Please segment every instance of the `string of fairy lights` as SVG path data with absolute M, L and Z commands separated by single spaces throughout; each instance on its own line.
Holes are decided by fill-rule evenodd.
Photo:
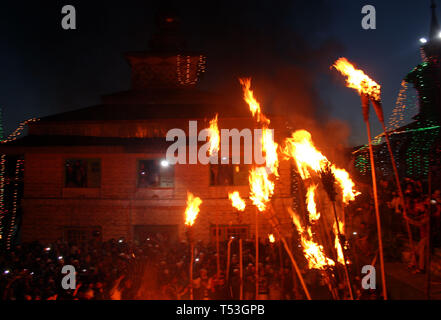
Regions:
M 7 143 L 15 140 L 20 137 L 23 133 L 24 129 L 26 128 L 28 124 L 39 121 L 39 119 L 37 118 L 32 118 L 30 119 L 29 119 L 20 123 L 18 127 L 5 139 L 2 140 L 1 143 Z
M 11 216 L 9 224 L 9 232 L 7 236 L 6 242 L 6 246 L 8 250 L 11 248 L 11 243 L 15 228 L 16 228 L 16 220 L 18 205 L 18 200 L 19 186 L 20 178 L 22 175 L 24 168 L 24 160 L 20 159 L 19 158 L 16 162 L 15 174 L 14 178 L 13 199 Z
M 434 143 L 439 136 L 441 127 L 438 121 L 436 121 L 436 97 L 440 83 L 433 75 L 435 71 L 440 68 L 438 61 L 430 58 L 424 58 L 424 62 L 413 69 L 406 77 L 402 83 L 395 107 L 389 122 L 389 128 L 391 137 L 404 134 L 409 136 L 400 140 L 407 141 L 403 156 L 400 149 L 402 144 L 396 143 L 397 149 L 393 152 L 399 154 L 398 159 L 404 156 L 405 171 L 406 177 L 427 177 L 429 171 Z M 366 144 L 353 153 L 355 156 L 355 167 L 361 175 L 366 175 L 370 170 L 369 157 Z M 411 113 L 416 114 L 416 110 L 418 105 L 418 97 L 420 110 L 414 126 L 401 130 L 396 130 L 404 125 L 407 119 Z M 384 135 L 383 133 L 374 139 L 374 145 L 382 144 Z M 410 84 L 413 84 L 419 96 L 410 94 Z M 387 162 L 380 159 L 380 163 L 385 166 L 380 169 L 384 172 L 386 171 Z M 381 159 L 381 155 L 384 150 L 379 150 L 378 153 Z
M 13 180 L 12 205 L 9 211 L 6 202 L 7 198 L 6 187 L 9 182 L 6 179 L 6 172 L 7 160 L 5 154 L 1 154 L 0 157 L 0 240 L 6 242 L 6 248 L 10 249 L 13 237 L 15 232 L 19 197 L 18 198 L 20 178 L 24 170 L 24 160 L 18 158 L 16 162 L 15 174 Z M 4 138 L 3 121 L 1 116 L 0 123 L 0 139 L 3 144 L 17 140 L 23 134 L 26 127 L 31 123 L 39 121 L 37 118 L 32 118 L 22 122 L 19 125 L 7 138 Z M 5 219 L 10 212 L 9 227 L 6 231 Z M 0 114 L 2 117 L 2 113 L 0 109 Z
M 402 126 L 408 121 L 418 112 L 417 107 L 418 105 L 416 91 L 412 88 L 411 88 L 407 82 L 403 81 L 397 98 L 395 106 L 389 119 L 388 127 L 388 131 L 392 131 L 397 129 Z
M 188 55 L 184 57 L 180 55 L 177 55 L 177 73 L 178 83 L 181 85 L 191 85 L 196 84 L 199 79 L 200 74 L 206 72 L 206 59 L 204 55 L 200 55 L 197 62 L 192 62 L 192 57 Z M 197 69 L 193 78 L 191 73 L 193 65 Z

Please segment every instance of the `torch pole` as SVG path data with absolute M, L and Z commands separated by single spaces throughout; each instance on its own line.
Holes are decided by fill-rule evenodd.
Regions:
M 194 300 L 193 289 L 193 271 L 194 253 L 194 244 L 192 240 L 191 239 L 190 246 L 191 252 L 190 257 L 191 261 L 190 259 L 190 300 Z
M 220 258 L 219 241 L 219 226 L 220 225 L 216 224 L 216 247 L 217 257 L 216 261 L 217 263 L 217 278 L 219 281 L 220 277 Z
M 226 281 L 228 284 L 230 270 L 230 266 L 231 260 L 230 261 L 231 250 L 231 246 L 232 240 L 231 238 L 228 242 L 227 247 L 227 258 L 226 275 Z
M 373 186 L 373 190 L 375 209 L 376 217 L 379 248 L 380 263 L 382 280 L 382 285 L 384 300 L 387 300 L 387 292 L 384 265 L 383 249 L 382 236 L 380 216 L 378 199 L 377 188 L 376 174 L 374 157 L 372 143 L 371 133 L 369 119 L 365 119 L 369 143 L 370 160 L 371 164 L 371 170 Z
M 428 235 L 426 252 L 427 250 L 426 261 L 426 291 L 427 299 L 431 301 L 431 263 L 432 239 L 431 235 L 432 231 L 431 220 L 432 222 L 432 171 L 429 163 L 428 182 L 429 205 L 429 216 L 427 224 Z
M 340 225 L 338 219 L 336 210 L 335 201 L 332 201 L 335 220 L 335 221 L 337 228 L 337 232 L 339 240 L 339 244 L 341 248 L 344 261 L 344 264 L 343 264 L 347 281 L 347 284 L 351 300 L 354 300 L 352 285 L 349 274 L 347 263 L 346 255 L 344 247 L 342 243 L 343 238 L 340 231 Z M 338 252 L 337 254 L 337 261 L 338 259 Z
M 271 205 L 270 209 L 272 216 L 268 219 L 271 224 L 273 229 L 275 230 L 278 235 L 279 239 L 281 240 L 294 268 L 300 281 L 305 294 L 308 300 L 312 300 L 310 294 L 300 270 L 290 249 L 287 243 L 285 238 L 280 231 L 278 226 L 279 224 L 277 219 L 275 216 L 274 210 Z
M 259 285 L 259 246 L 258 219 L 258 210 L 256 207 L 255 212 L 255 254 L 256 258 L 255 267 L 255 282 L 256 280 L 255 287 L 255 297 L 256 301 L 258 297 Z
M 240 278 L 240 300 L 243 300 L 243 246 L 242 239 L 239 239 L 239 258 Z
M 400 181 L 397 167 L 391 146 L 390 140 L 389 138 L 389 134 L 386 129 L 384 122 L 385 121 L 381 121 L 381 122 L 383 129 L 391 160 L 392 165 L 394 173 L 395 180 L 397 187 L 398 192 L 402 206 L 404 219 L 406 224 L 407 233 L 408 233 L 410 247 L 413 254 L 415 254 L 414 247 L 413 239 L 411 231 L 409 222 L 407 218 L 407 211 L 405 202 L 404 195 Z

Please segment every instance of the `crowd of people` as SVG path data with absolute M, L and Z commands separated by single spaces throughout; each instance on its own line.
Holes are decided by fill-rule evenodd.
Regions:
M 406 179 L 403 183 L 404 205 L 393 181 L 382 180 L 379 184 L 379 207 L 381 214 L 381 219 L 385 257 L 389 260 L 408 260 L 408 267 L 414 273 L 426 273 L 426 261 L 428 253 L 429 240 L 429 233 L 431 253 L 436 248 L 441 247 L 441 191 L 436 189 L 430 192 L 420 181 Z M 369 186 L 356 201 L 349 206 L 348 217 L 350 230 L 349 235 L 355 238 L 354 249 L 365 257 L 374 257 L 377 249 L 377 228 L 373 197 Z M 409 233 L 413 241 L 413 248 L 410 248 Z
M 0 255 L 0 264 L 2 271 L 0 278 L 0 287 L 1 299 L 8 300 L 130 300 L 134 299 L 149 300 L 188 300 L 191 296 L 189 269 L 189 243 L 183 242 L 172 245 L 158 240 L 153 237 L 140 244 L 129 243 L 123 240 L 111 240 L 106 242 L 94 241 L 77 245 L 59 241 L 50 244 L 32 243 L 19 245 L 14 249 Z M 197 300 L 226 300 L 253 299 L 266 300 L 303 299 L 305 297 L 287 256 L 278 243 L 260 242 L 260 250 L 258 288 L 256 293 L 255 244 L 253 240 L 243 241 L 243 286 L 241 290 L 238 241 L 232 241 L 230 267 L 226 268 L 226 243 L 222 242 L 218 263 L 216 247 L 198 241 L 195 245 L 193 284 L 193 298 Z M 320 280 L 320 272 L 306 271 L 308 268 L 301 266 L 308 286 L 316 298 L 330 299 L 327 284 Z M 61 272 L 64 265 L 73 265 L 76 271 L 76 280 L 75 289 L 63 289 L 62 280 L 65 275 Z M 296 253 L 298 258 L 302 255 L 300 251 Z M 344 292 L 344 286 L 339 289 Z
M 227 242 L 221 242 L 219 256 L 215 244 L 195 242 L 193 282 L 190 281 L 189 270 L 190 251 L 187 241 L 172 243 L 158 236 L 151 236 L 142 243 L 113 239 L 102 243 L 98 237 L 81 243 L 68 243 L 60 240 L 54 243 L 44 244 L 37 242 L 20 244 L 0 254 L 0 292 L 2 300 L 99 300 L 156 299 L 186 300 L 192 297 L 197 300 L 262 299 L 304 299 L 304 293 L 289 259 L 279 242 L 271 243 L 266 239 L 261 239 L 258 269 L 258 285 L 256 290 L 255 240 L 243 240 L 242 282 L 240 271 L 238 240 L 232 238 L 229 265 L 227 257 Z M 429 233 L 431 237 L 430 248 L 441 247 L 441 236 L 440 232 L 441 192 L 437 189 L 429 197 L 419 182 L 407 180 L 404 185 L 405 201 L 404 205 L 390 182 L 381 181 L 379 185 L 380 210 L 382 214 L 385 259 L 401 259 L 407 249 L 409 256 L 409 267 L 415 273 L 425 272 Z M 378 250 L 374 205 L 368 187 L 346 210 L 346 237 L 352 270 L 359 270 L 362 265 L 376 263 Z M 344 298 L 347 293 L 344 279 L 332 279 L 338 272 L 328 278 L 324 271 L 309 270 L 301 248 L 298 248 L 298 240 L 294 237 L 291 244 L 295 257 L 300 263 L 304 279 L 315 298 L 328 299 L 337 296 Z M 62 280 L 66 275 L 61 272 L 63 265 L 73 265 L 76 271 L 75 289 L 63 289 Z M 367 292 L 355 287 L 356 299 L 378 299 L 376 292 Z M 408 236 L 407 221 L 414 241 L 414 250 L 407 248 Z M 332 293 L 333 288 L 337 288 L 337 292 Z M 406 208 L 406 217 L 402 211 Z

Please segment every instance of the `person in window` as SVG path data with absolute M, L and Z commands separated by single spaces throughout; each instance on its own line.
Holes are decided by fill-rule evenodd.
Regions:
M 77 187 L 87 187 L 87 170 L 86 165 L 83 161 L 77 160 L 75 163 L 74 169 L 75 181 Z

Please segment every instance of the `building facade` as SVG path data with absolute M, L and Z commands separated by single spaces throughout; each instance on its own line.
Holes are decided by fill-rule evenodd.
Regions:
M 219 113 L 219 128 L 234 129 L 254 128 L 254 124 L 247 105 L 241 100 L 232 106 L 230 98 L 199 90 L 197 84 L 205 68 L 205 57 L 201 54 L 189 52 L 182 49 L 175 35 L 176 21 L 174 17 L 163 16 L 159 24 L 159 32 L 150 43 L 150 51 L 125 54 L 133 73 L 131 90 L 102 97 L 102 104 L 46 117 L 29 123 L 27 136 L 1 144 L 1 152 L 11 157 L 20 157 L 23 168 L 23 199 L 16 199 L 17 210 L 4 213 L 19 215 L 18 221 L 21 241 L 53 241 L 59 239 L 79 241 L 95 238 L 106 240 L 113 238 L 142 241 L 155 234 L 173 241 L 185 238 L 184 214 L 188 191 L 203 199 L 200 213 L 194 226 L 194 235 L 197 240 L 212 241 L 218 226 L 221 240 L 235 235 L 250 239 L 254 233 L 256 210 L 249 199 L 248 174 L 250 166 L 226 164 L 213 165 L 191 164 L 171 165 L 165 161 L 166 150 L 170 144 L 165 138 L 169 129 L 180 128 L 188 134 L 189 120 L 197 121 L 199 130 L 207 128 L 210 120 Z M 291 226 L 286 209 L 292 203 L 291 162 L 281 160 L 280 175 L 272 202 L 275 209 L 287 231 Z M 240 214 L 232 208 L 227 194 L 238 190 L 247 203 L 246 211 Z M 282 117 L 271 117 L 276 136 L 286 136 L 286 123 Z M 263 214 L 258 215 L 262 238 L 271 232 Z

